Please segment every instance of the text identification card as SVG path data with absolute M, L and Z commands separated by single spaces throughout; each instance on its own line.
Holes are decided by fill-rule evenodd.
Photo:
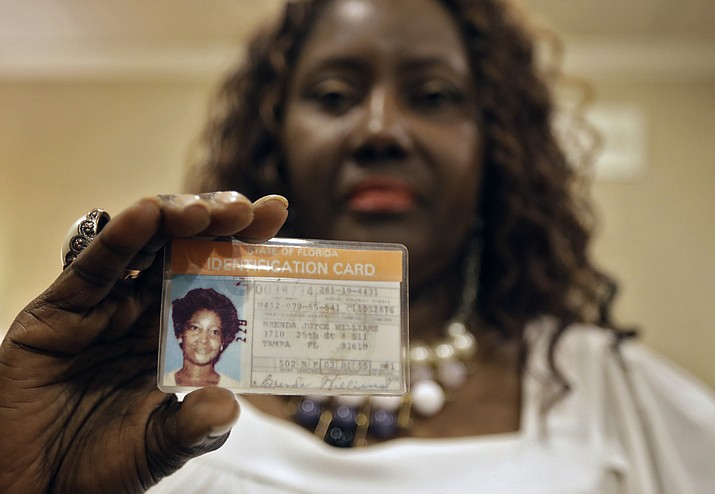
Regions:
M 403 245 L 290 239 L 274 239 L 264 244 L 249 244 L 237 241 L 192 239 L 179 239 L 171 242 L 166 252 L 158 378 L 159 388 L 167 392 L 184 392 L 206 386 L 220 386 L 242 393 L 299 394 L 374 394 L 397 395 L 407 391 L 407 251 Z

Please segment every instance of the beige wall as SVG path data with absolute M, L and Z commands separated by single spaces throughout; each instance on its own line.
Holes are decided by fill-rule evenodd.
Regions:
M 68 225 L 89 208 L 100 206 L 116 212 L 140 195 L 180 190 L 182 168 L 186 165 L 192 141 L 201 127 L 210 85 L 204 81 L 154 81 L 131 80 L 123 82 L 0 82 L 0 301 L 0 327 L 5 328 L 21 307 L 48 284 L 59 270 L 59 247 Z M 715 151 L 715 81 L 694 83 L 616 83 L 596 85 L 601 102 L 635 104 L 646 113 L 648 129 L 648 172 L 642 181 L 629 184 L 596 183 L 593 192 L 603 219 L 595 251 L 600 262 L 620 280 L 623 290 L 615 313 L 620 322 L 641 327 L 645 342 L 715 386 L 715 364 L 710 354 L 715 345 L 712 327 L 715 317 L 715 226 L 715 167 L 711 166 Z
M 661 82 L 633 82 L 603 83 L 596 86 L 599 100 L 605 103 L 635 105 L 645 113 L 647 125 L 647 170 L 644 178 L 634 183 L 597 183 L 594 187 L 594 196 L 602 216 L 602 227 L 596 246 L 596 256 L 620 280 L 623 290 L 615 311 L 619 321 L 640 327 L 646 343 L 705 379 L 711 386 L 715 386 L 715 208 L 715 81 L 683 82 L 665 80 Z
M 130 81 L 123 83 L 91 82 L 0 82 L 0 327 L 4 330 L 18 311 L 35 295 L 52 281 L 60 269 L 60 246 L 69 224 L 95 206 L 117 213 L 135 199 L 145 195 L 178 191 L 190 147 L 204 119 L 208 85 L 192 82 L 172 83 L 168 81 L 146 82 Z

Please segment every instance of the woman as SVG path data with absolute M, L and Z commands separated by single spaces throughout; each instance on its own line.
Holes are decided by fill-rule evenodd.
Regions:
M 183 355 L 183 364 L 180 369 L 165 374 L 162 382 L 163 386 L 185 386 L 190 387 L 211 386 L 234 387 L 238 386 L 238 382 L 216 371 L 215 366 L 226 349 L 234 340 L 240 329 L 240 324 L 235 306 L 228 297 L 211 288 L 195 288 L 172 302 L 172 317 L 174 332 Z
M 212 151 L 202 172 L 201 190 L 236 188 L 252 197 L 277 191 L 291 198 L 291 217 L 282 234 L 366 241 L 399 241 L 410 250 L 410 339 L 425 341 L 426 354 L 444 338 L 454 317 L 464 320 L 479 344 L 475 355 L 463 357 L 471 372 L 452 382 L 441 378 L 453 398 L 434 414 L 414 415 L 396 439 L 369 438 L 376 445 L 345 451 L 331 447 L 293 423 L 284 399 L 271 396 L 241 398 L 242 416 L 229 439 L 226 434 L 239 413 L 231 396 L 215 386 L 189 394 L 182 404 L 154 389 L 157 309 L 161 267 L 156 255 L 169 237 L 234 235 L 253 240 L 274 236 L 286 218 L 285 200 L 271 195 L 252 203 L 235 193 L 146 199 L 113 219 L 52 287 L 21 314 L 2 349 L 2 434 L 19 456 L 2 464 L 4 491 L 139 492 L 158 482 L 191 458 L 229 442 L 222 449 L 195 460 L 159 484 L 155 492 L 622 492 L 706 492 L 713 480 L 704 461 L 714 444 L 715 405 L 708 393 L 617 333 L 583 323 L 606 322 L 613 286 L 589 261 L 587 213 L 572 195 L 573 172 L 550 132 L 550 95 L 537 74 L 528 37 L 498 0 L 336 0 L 290 3 L 282 22 L 252 43 L 246 65 L 226 82 L 226 101 L 208 135 Z M 89 455 L 114 458 L 100 473 L 85 467 Z M 144 270 L 138 280 L 119 280 L 126 269 Z M 421 363 L 447 364 L 452 359 L 424 358 Z M 443 368 L 425 371 L 439 377 Z

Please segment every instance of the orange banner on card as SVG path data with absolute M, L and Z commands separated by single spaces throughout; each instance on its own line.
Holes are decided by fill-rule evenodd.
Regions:
M 342 243 L 334 247 L 323 243 L 318 245 L 281 243 L 249 244 L 238 242 L 202 240 L 194 239 L 178 239 L 171 242 L 171 271 L 175 274 L 193 274 L 227 276 L 274 277 L 288 278 L 375 281 L 403 281 L 406 250 L 401 246 L 383 250 L 344 248 Z

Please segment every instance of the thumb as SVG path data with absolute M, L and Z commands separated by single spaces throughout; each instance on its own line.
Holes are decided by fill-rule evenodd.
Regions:
M 215 387 L 207 387 L 188 394 L 182 402 L 173 400 L 166 406 L 155 413 L 150 420 L 146 430 L 147 460 L 151 476 L 157 481 L 175 471 L 185 464 L 188 460 L 219 448 L 227 439 L 231 428 L 237 421 L 240 410 L 235 395 L 227 389 Z

